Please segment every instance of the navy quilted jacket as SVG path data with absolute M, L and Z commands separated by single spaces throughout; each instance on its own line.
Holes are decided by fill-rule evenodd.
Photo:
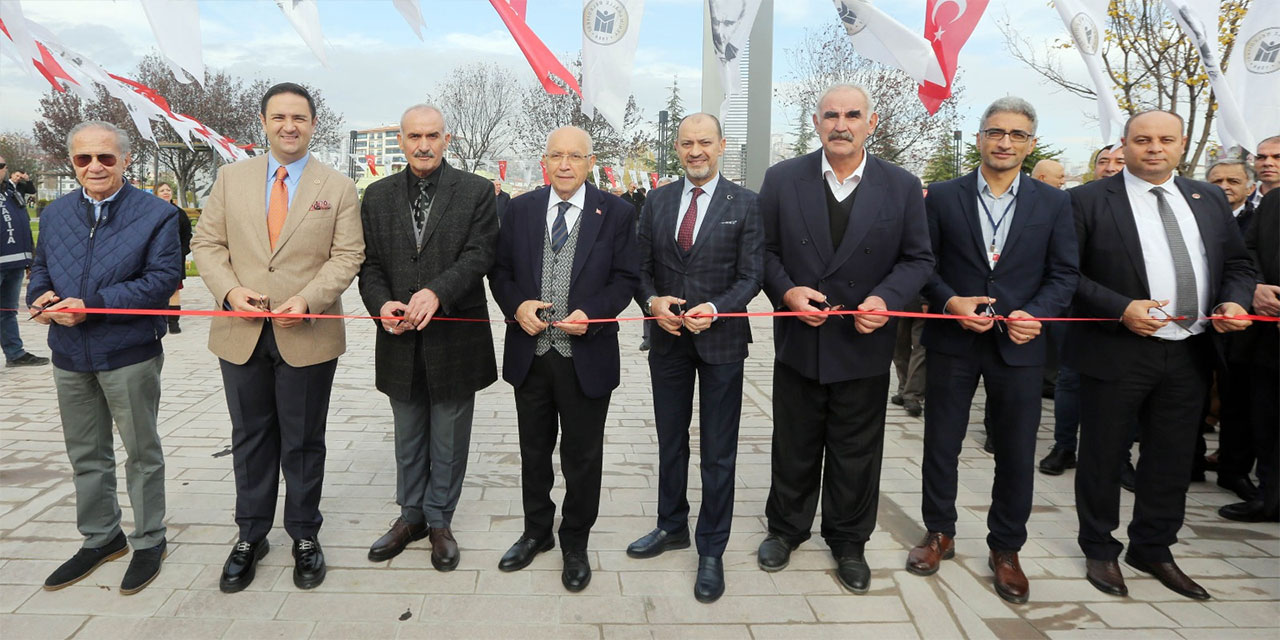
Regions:
M 165 308 L 182 275 L 182 258 L 173 206 L 126 183 L 115 199 L 104 206 L 101 219 L 94 225 L 92 205 L 78 189 L 51 202 L 40 215 L 40 230 L 28 291 L 28 304 L 50 289 L 63 299 L 80 298 L 89 308 Z M 117 369 L 153 358 L 162 352 L 160 340 L 167 328 L 164 316 L 105 315 L 90 314 L 85 322 L 73 327 L 51 324 L 48 337 L 54 365 L 65 370 L 85 372 Z

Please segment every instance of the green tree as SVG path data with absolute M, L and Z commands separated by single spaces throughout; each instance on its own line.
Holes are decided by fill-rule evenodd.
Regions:
M 683 170 L 678 157 L 674 152 L 674 146 L 680 122 L 685 116 L 684 106 L 679 92 L 678 79 L 673 77 L 673 83 L 670 88 L 670 93 L 666 107 L 669 117 L 667 130 L 664 134 L 665 139 L 658 143 L 666 147 L 666 165 L 659 169 L 663 175 L 683 176 Z
M 793 132 L 797 138 L 791 148 L 792 157 L 797 157 L 808 153 L 815 137 L 815 133 L 810 113 L 813 109 L 801 108 Z
M 949 137 L 940 139 L 933 154 L 929 157 L 924 171 L 921 177 L 925 185 L 953 179 L 959 176 L 955 167 L 955 161 L 954 141 Z

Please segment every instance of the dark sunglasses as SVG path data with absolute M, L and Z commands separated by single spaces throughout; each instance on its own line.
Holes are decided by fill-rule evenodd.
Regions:
M 7 164 L 8 163 L 2 162 L 0 162 L 0 169 L 2 169 L 6 168 Z
M 77 154 L 71 158 L 76 167 L 81 168 L 87 167 L 95 158 L 103 167 L 112 167 L 116 165 L 117 161 L 117 157 L 113 154 Z

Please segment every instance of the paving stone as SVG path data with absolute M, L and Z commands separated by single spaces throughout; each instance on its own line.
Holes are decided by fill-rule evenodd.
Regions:
M 73 637 L 88 619 L 88 616 L 64 615 L 25 615 L 3 614 L 0 617 L 0 629 L 3 629 L 5 637 L 20 638 L 24 640 L 62 640 Z
M 87 640 L 139 640 L 143 639 L 180 638 L 187 640 L 216 640 L 222 637 L 225 630 L 233 625 L 232 621 L 185 618 L 154 617 L 148 618 L 128 618 L 101 616 L 94 616 L 80 628 L 75 637 Z M 244 638 L 261 636 L 238 636 Z

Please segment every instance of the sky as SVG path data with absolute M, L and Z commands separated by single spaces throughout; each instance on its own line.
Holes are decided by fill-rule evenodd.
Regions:
M 320 64 L 272 1 L 264 0 L 199 0 L 205 67 L 221 68 L 241 77 L 299 81 L 320 87 L 331 107 L 343 114 L 347 129 L 360 129 L 395 123 L 404 107 L 419 102 L 453 67 L 479 60 L 505 66 L 525 82 L 534 83 L 533 72 L 487 0 L 419 0 L 427 27 L 421 42 L 389 0 L 319 0 L 329 66 Z M 1054 87 L 1008 54 L 996 23 L 1006 19 L 1035 44 L 1068 37 L 1055 10 L 1043 0 L 993 0 L 958 60 L 966 93 L 960 107 L 961 127 L 970 136 L 984 107 L 996 98 L 1014 94 L 1029 100 L 1039 111 L 1039 140 L 1064 151 L 1063 161 L 1080 166 L 1102 141 L 1093 118 L 1095 104 Z M 653 121 L 665 104 L 672 81 L 677 79 L 687 111 L 700 107 L 703 0 L 646 0 L 631 85 L 644 117 Z M 159 48 L 138 0 L 24 0 L 24 14 L 109 71 L 127 75 L 141 57 Z M 838 20 L 831 0 L 774 0 L 774 86 L 789 74 L 785 51 L 796 46 L 808 30 L 820 30 Z M 581 47 L 581 0 L 528 0 L 528 24 L 563 61 L 571 59 Z M 5 56 L 0 56 L 0 131 L 29 131 L 38 114 L 38 100 L 50 87 L 44 80 L 32 78 Z M 876 5 L 913 30 L 923 31 L 925 0 L 877 0 Z M 775 101 L 772 112 L 773 132 L 790 134 L 796 115 Z M 1083 65 L 1075 51 L 1064 51 L 1063 66 L 1074 80 L 1089 81 Z

